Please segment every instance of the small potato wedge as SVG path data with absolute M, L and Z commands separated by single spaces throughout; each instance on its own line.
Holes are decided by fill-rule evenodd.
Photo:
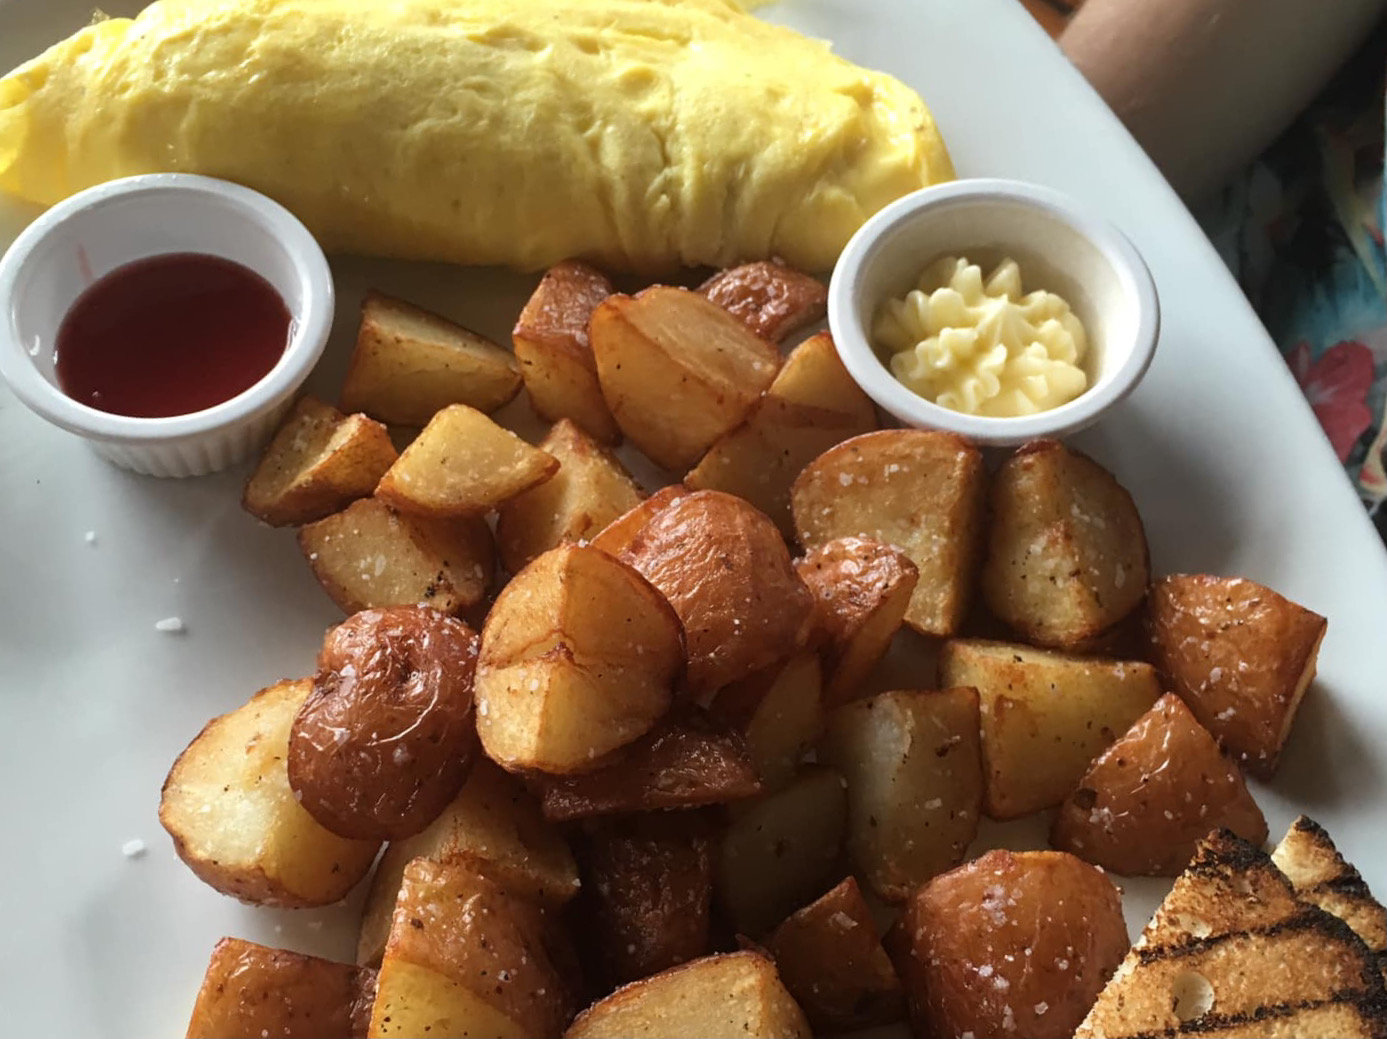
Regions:
M 975 688 L 956 688 L 929 692 L 888 692 L 841 707 L 831 713 L 819 758 L 839 771 L 847 781 L 848 811 L 848 850 L 859 873 L 879 896 L 889 901 L 905 901 L 923 882 L 960 864 L 978 830 L 984 786 L 979 741 L 979 698 Z
M 784 542 L 770 520 L 740 499 L 720 492 L 703 491 L 676 498 L 654 515 L 619 557 L 645 576 L 668 600 L 684 625 L 688 654 L 687 685 L 696 699 L 708 698 L 715 691 L 805 647 L 812 627 L 813 598 L 794 569 Z
M 481 517 L 441 520 L 402 514 L 378 499 L 365 497 L 343 511 L 301 528 L 297 537 L 302 551 L 327 594 L 345 613 L 401 605 L 424 604 L 445 613 L 457 613 L 484 600 L 495 573 L 495 550 L 490 529 Z
M 551 478 L 559 467 L 558 459 L 532 446 L 479 411 L 463 405 L 452 405 L 437 412 L 381 479 L 375 496 L 401 510 L 435 518 L 479 516 Z
M 1100 870 L 1062 852 L 996 850 L 935 879 L 915 893 L 887 943 L 905 986 L 914 1030 L 919 1035 L 943 1036 L 1038 1037 L 1042 1039 L 1069 1039 L 1126 953 L 1129 945 L 1119 892 Z
M 551 949 L 558 937 L 544 910 L 513 896 L 465 863 L 442 864 L 418 858 L 406 865 L 379 977 L 368 1037 L 412 1039 L 422 1036 L 550 1036 L 559 1034 L 573 1016 L 575 999 Z
M 672 703 L 672 686 L 685 657 L 679 619 L 663 596 L 636 571 L 596 548 L 567 545 L 548 551 L 515 576 L 499 595 L 485 623 L 475 686 L 477 729 L 487 755 L 509 770 L 536 770 L 563 774 L 598 769 L 607 755 L 650 731 Z
M 991 493 L 992 523 L 981 589 L 991 611 L 1029 642 L 1065 649 L 1090 639 L 1117 624 L 1141 604 L 1149 579 L 1149 554 L 1141 519 L 1130 495 L 1109 472 L 1084 455 L 1051 439 L 1026 444 L 1004 462 L 994 478 Z
M 986 479 L 980 452 L 961 437 L 941 432 L 893 429 L 857 436 L 820 455 L 798 477 L 792 491 L 792 508 L 799 542 L 809 552 L 836 538 L 851 536 L 870 538 L 901 550 L 917 567 L 918 579 L 905 614 L 905 623 L 925 635 L 954 635 L 968 613 L 981 554 Z
M 831 707 L 862 696 L 864 680 L 887 650 L 902 624 L 918 580 L 918 568 L 902 551 L 867 538 L 844 537 L 825 542 L 796 564 L 796 569 L 816 599 L 816 625 L 825 639 L 824 654 L 827 676 L 824 699 Z
M 549 269 L 522 311 L 512 334 L 513 348 L 535 413 L 552 423 L 568 418 L 599 442 L 612 445 L 620 441 L 620 432 L 602 394 L 588 332 L 592 313 L 613 291 L 611 284 L 603 273 L 581 261 L 568 260 Z
M 1169 683 L 1170 689 L 1182 697 L 1200 721 L 1249 773 L 1263 778 L 1272 777 L 1301 701 L 1315 674 L 1319 647 L 1327 628 L 1327 619 L 1294 603 L 1262 585 L 1244 579 L 1194 575 L 1177 575 L 1160 579 L 1151 590 L 1148 618 L 1154 661 Z
M 946 642 L 940 652 L 939 669 L 941 685 L 976 687 L 981 699 L 981 736 L 985 784 L 984 811 L 994 819 L 1011 819 L 1060 804 L 1078 785 L 1093 758 L 1115 742 L 1162 695 L 1155 671 L 1149 664 L 1060 654 L 1017 644 L 962 639 Z
M 186 1031 L 187 1039 L 225 1039 L 229 1037 L 273 1036 L 288 1039 L 315 1039 L 325 1036 L 365 1039 L 375 993 L 376 971 L 228 937 L 220 940 L 214 949 Z
M 163 786 L 159 811 L 160 822 L 173 839 L 176 852 L 198 877 L 217 890 L 248 903 L 286 908 L 324 906 L 340 900 L 368 873 L 381 842 L 349 840 L 329 832 L 299 804 L 289 784 L 286 767 L 290 727 L 312 688 L 311 679 L 281 682 L 257 692 L 247 704 L 210 721 L 174 763 Z
M 502 561 L 510 572 L 515 574 L 540 554 L 563 543 L 590 540 L 642 501 L 640 489 L 620 462 L 566 418 L 556 423 L 538 447 L 561 463 L 551 479 L 501 505 L 495 534 Z
M 673 484 L 660 489 L 616 519 L 591 539 L 589 543 L 615 557 L 619 557 L 629 546 L 655 515 L 677 499 L 690 493 L 687 488 L 679 484 Z
M 655 285 L 634 296 L 613 295 L 598 306 L 591 316 L 590 335 L 602 392 L 621 431 L 646 455 L 666 469 L 682 471 L 699 460 L 715 440 L 739 424 L 775 376 L 780 360 L 776 349 L 719 306 L 689 289 Z
M 823 318 L 827 309 L 827 287 L 812 276 L 776 262 L 758 261 L 720 271 L 701 285 L 697 291 L 743 321 L 752 332 L 773 343 L 779 343 L 791 334 Z
M 1051 844 L 1110 871 L 1125 875 L 1177 876 L 1189 865 L 1199 841 L 1221 826 L 1260 847 L 1268 837 L 1268 826 L 1236 766 L 1222 755 L 1215 741 L 1178 697 L 1167 693 L 1120 738 L 1094 760 L 1077 788 L 1060 807 L 1051 831 Z
M 591 957 L 606 991 L 708 954 L 712 881 L 713 832 L 698 816 L 687 813 L 657 813 L 606 820 L 594 827 L 578 844 L 583 880 L 583 928 L 591 947 Z
M 418 857 L 445 863 L 463 862 L 492 879 L 511 894 L 554 909 L 576 896 L 580 882 L 574 858 L 564 838 L 544 820 L 536 800 L 517 779 L 483 757 L 475 762 L 461 791 L 450 805 L 420 834 L 389 844 L 374 873 L 363 912 L 357 948 L 357 963 L 378 964 L 383 954 L 406 864 Z
M 769 792 L 782 788 L 795 776 L 802 760 L 818 741 L 824 730 L 824 710 L 820 661 L 812 651 L 805 651 L 783 662 L 724 688 L 719 692 L 710 708 L 712 714 L 743 734 L 763 791 Z
M 902 985 L 884 949 L 873 916 L 853 877 L 848 878 L 816 901 L 792 914 L 769 938 L 765 946 L 774 959 L 785 986 L 799 1003 L 813 1028 L 820 1033 L 844 1033 L 899 1021 L 906 1014 Z
M 842 873 L 842 853 L 847 811 L 845 781 L 839 772 L 821 765 L 806 766 L 794 782 L 777 792 L 739 806 L 720 846 L 714 892 L 735 930 L 754 939 L 770 931 L 796 909 L 825 892 Z
M 464 404 L 483 412 L 493 412 L 516 396 L 521 386 L 520 367 L 514 355 L 483 337 L 433 313 L 377 292 L 370 292 L 363 303 L 361 325 L 342 392 L 343 410 L 364 412 L 383 422 L 408 426 L 424 426 L 436 412 L 452 404 Z
M 566 1039 L 657 1039 L 736 1036 L 740 1039 L 808 1039 L 812 1034 L 802 1012 L 781 981 L 773 963 L 761 953 L 749 950 L 701 958 L 623 987 L 583 1011 L 564 1035 Z
M 370 495 L 397 455 L 385 426 L 360 414 L 348 416 L 309 395 L 299 400 L 271 440 L 245 487 L 242 503 L 245 510 L 273 526 L 299 525 L 318 520 L 347 507 L 354 500 Z
M 681 719 L 668 721 L 627 748 L 613 764 L 580 775 L 534 777 L 540 791 L 543 814 L 551 821 L 562 822 L 597 816 L 695 807 L 750 798 L 761 790 L 753 760 L 741 735 L 716 728 L 692 713 Z
M 764 396 L 755 404 L 745 421 L 715 442 L 683 482 L 691 489 L 719 490 L 742 497 L 769 516 L 789 539 L 795 535 L 790 506 L 791 486 L 804 467 L 835 444 L 878 428 L 875 408 L 844 368 L 829 335 L 823 332 L 805 341 L 792 351 Z

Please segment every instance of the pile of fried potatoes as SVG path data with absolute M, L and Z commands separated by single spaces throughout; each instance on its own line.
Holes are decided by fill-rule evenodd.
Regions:
M 565 262 L 543 276 L 506 349 L 439 316 L 375 293 L 368 297 L 340 408 L 305 397 L 284 422 L 246 486 L 244 507 L 270 524 L 295 526 L 308 565 L 348 619 L 327 633 L 314 676 L 277 683 L 206 726 L 171 768 L 159 814 L 186 864 L 217 890 L 258 906 L 322 907 L 369 883 L 354 966 L 227 938 L 214 950 L 188 1036 L 809 1036 L 910 1020 L 918 1035 L 1070 1036 L 1128 949 L 1118 890 L 1105 873 L 1177 875 L 1204 836 L 1221 825 L 1257 843 L 1268 831 L 1242 775 L 1271 776 L 1314 667 L 1326 620 L 1251 581 L 1190 574 L 1153 578 L 1141 520 L 1130 494 L 1100 464 L 1057 441 L 1034 442 L 989 465 L 978 448 L 951 434 L 884 427 L 823 333 L 785 343 L 824 315 L 821 283 L 773 262 L 724 270 L 697 290 L 659 284 L 626 296 L 586 263 Z M 968 854 L 983 816 L 1002 820 L 1049 812 L 1053 850 Z M 551 430 L 533 445 L 491 417 L 522 390 Z M 664 487 L 642 488 L 611 450 L 622 440 L 672 474 Z M 895 648 L 919 661 L 906 689 L 882 676 Z M 397 454 L 398 427 L 417 429 Z

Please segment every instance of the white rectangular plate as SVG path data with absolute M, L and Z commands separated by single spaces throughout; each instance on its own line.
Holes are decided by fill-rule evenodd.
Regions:
M 239 508 L 241 474 L 166 483 L 130 475 L 99 461 L 81 442 L 39 421 L 0 388 L 0 776 L 4 884 L 0 888 L 0 1017 L 14 1036 L 148 1036 L 181 1034 L 210 949 L 225 933 L 346 959 L 356 922 L 351 910 L 280 912 L 248 909 L 207 889 L 179 863 L 156 818 L 160 785 L 173 759 L 205 722 L 275 679 L 309 673 L 324 628 L 340 617 L 304 565 L 290 532 L 265 529 Z M 1014 0 L 788 0 L 762 13 L 833 42 L 846 57 L 893 73 L 917 88 L 932 106 L 961 174 L 1025 178 L 1068 191 L 1103 209 L 1131 235 L 1150 263 L 1162 296 L 1164 325 L 1158 357 L 1142 388 L 1104 425 L 1080 441 L 1133 491 L 1147 524 L 1156 571 L 1207 571 L 1253 577 L 1330 618 L 1319 670 L 1274 784 L 1255 789 L 1276 838 L 1300 810 L 1321 820 L 1381 895 L 1387 888 L 1387 557 L 1289 373 L 1201 231 L 1128 135 Z M 312 385 L 331 399 L 340 385 L 361 294 L 370 285 L 436 308 L 504 342 L 533 281 L 494 272 L 349 259 L 335 263 L 341 307 L 334 342 Z M 93 0 L 0 0 L 0 72 L 85 24 Z M 1162 891 L 1150 883 L 1129 885 L 1128 917 L 1135 934 Z M 12 207 L 0 212 L 0 246 L 6 245 L 27 215 Z M 186 634 L 160 634 L 154 623 L 174 615 L 186 621 Z M 138 0 L 102 3 L 111 14 L 135 13 Z M 147 853 L 127 859 L 121 847 L 133 838 L 146 842 Z

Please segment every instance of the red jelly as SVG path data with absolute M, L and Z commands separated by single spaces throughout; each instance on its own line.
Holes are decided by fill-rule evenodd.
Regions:
M 209 255 L 185 253 L 156 256 L 121 266 L 95 282 L 77 299 L 61 323 L 56 340 L 55 364 L 60 387 L 71 399 L 105 412 L 132 417 L 161 417 L 190 414 L 230 400 L 259 381 L 276 365 L 288 345 L 292 319 L 284 300 L 263 277 L 237 263 Z

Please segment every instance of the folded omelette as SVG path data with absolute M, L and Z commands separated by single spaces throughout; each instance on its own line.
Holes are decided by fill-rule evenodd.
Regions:
M 331 251 L 535 269 L 575 256 L 620 269 L 652 270 L 777 256 L 808 270 L 828 270 L 852 232 L 877 209 L 907 192 L 952 176 L 951 162 L 924 102 L 902 83 L 834 56 L 826 45 L 754 18 L 730 0 L 158 0 L 136 17 L 95 23 L 0 80 L 0 190 L 46 205 L 105 180 L 155 171 L 195 172 L 238 181 L 274 197 L 296 213 Z

